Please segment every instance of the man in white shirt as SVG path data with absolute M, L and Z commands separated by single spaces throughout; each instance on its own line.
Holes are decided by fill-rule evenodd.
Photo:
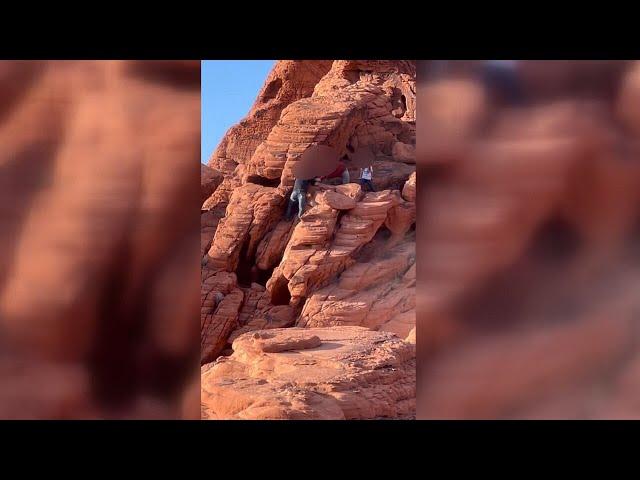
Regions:
M 364 190 L 366 185 L 372 192 L 376 190 L 375 189 L 372 183 L 372 177 L 373 167 L 371 166 L 360 169 L 360 184 Z

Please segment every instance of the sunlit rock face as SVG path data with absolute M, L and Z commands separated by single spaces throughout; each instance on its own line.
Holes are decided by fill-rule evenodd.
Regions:
M 363 341 L 357 358 L 375 360 L 376 352 L 364 347 L 368 339 L 380 332 L 377 342 L 401 350 L 402 374 L 387 376 L 361 375 L 361 387 L 377 393 L 384 383 L 397 383 L 397 392 L 366 405 L 354 406 L 332 400 L 317 410 L 298 398 L 295 407 L 281 409 L 268 398 L 274 388 L 247 386 L 247 395 L 265 395 L 265 408 L 246 407 L 246 411 L 229 410 L 218 403 L 222 391 L 215 388 L 202 406 L 208 418 L 405 418 L 414 414 L 415 376 L 413 372 L 415 311 L 415 133 L 416 101 L 415 64 L 407 61 L 279 61 L 269 75 L 247 117 L 229 130 L 207 164 L 225 177 L 202 204 L 201 250 L 202 258 L 201 360 L 204 370 L 233 383 L 244 367 L 229 369 L 219 364 L 227 359 L 245 358 L 239 346 L 254 333 L 268 336 L 272 329 L 280 335 L 306 335 L 317 328 L 320 340 L 331 344 L 333 336 L 344 339 L 344 346 Z M 307 147 L 318 144 L 331 146 L 345 159 L 352 181 L 346 185 L 319 184 L 308 189 L 306 207 L 301 219 L 287 220 L 283 217 L 294 181 L 292 169 Z M 349 167 L 348 155 L 365 146 L 374 151 L 372 183 L 377 191 L 365 193 L 359 184 L 359 168 Z M 349 370 L 350 360 L 338 351 L 332 361 Z M 268 353 L 285 359 L 292 348 Z M 272 381 L 257 372 L 256 385 Z M 341 326 L 362 327 L 349 330 Z

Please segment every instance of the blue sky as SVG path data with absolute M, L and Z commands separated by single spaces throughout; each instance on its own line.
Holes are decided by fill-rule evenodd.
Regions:
M 228 129 L 246 116 L 257 96 L 275 62 L 274 60 L 203 60 L 201 66 L 201 162 L 206 163 Z

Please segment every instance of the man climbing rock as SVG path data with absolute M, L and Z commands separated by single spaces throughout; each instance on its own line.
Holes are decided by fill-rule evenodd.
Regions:
M 306 203 L 306 199 L 307 189 L 309 185 L 309 180 L 296 179 L 294 185 L 287 208 L 285 218 L 290 221 L 293 211 L 293 206 L 297 201 L 298 207 L 298 218 L 301 218 L 304 212 L 304 208 Z
M 374 193 L 375 189 L 372 183 L 372 178 L 373 166 L 368 166 L 360 169 L 360 177 L 359 182 L 364 191 L 365 187 Z

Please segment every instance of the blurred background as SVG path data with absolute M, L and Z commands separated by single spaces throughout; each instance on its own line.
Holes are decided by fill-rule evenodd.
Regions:
M 488 419 L 517 418 L 619 419 L 640 417 L 640 61 L 497 61 L 427 61 L 419 62 L 417 102 L 417 161 L 418 167 L 417 274 L 418 418 Z
M 200 130 L 200 61 L 0 61 L 0 274 L 0 418 L 74 419 L 79 418 L 199 418 L 199 228 L 198 201 Z

